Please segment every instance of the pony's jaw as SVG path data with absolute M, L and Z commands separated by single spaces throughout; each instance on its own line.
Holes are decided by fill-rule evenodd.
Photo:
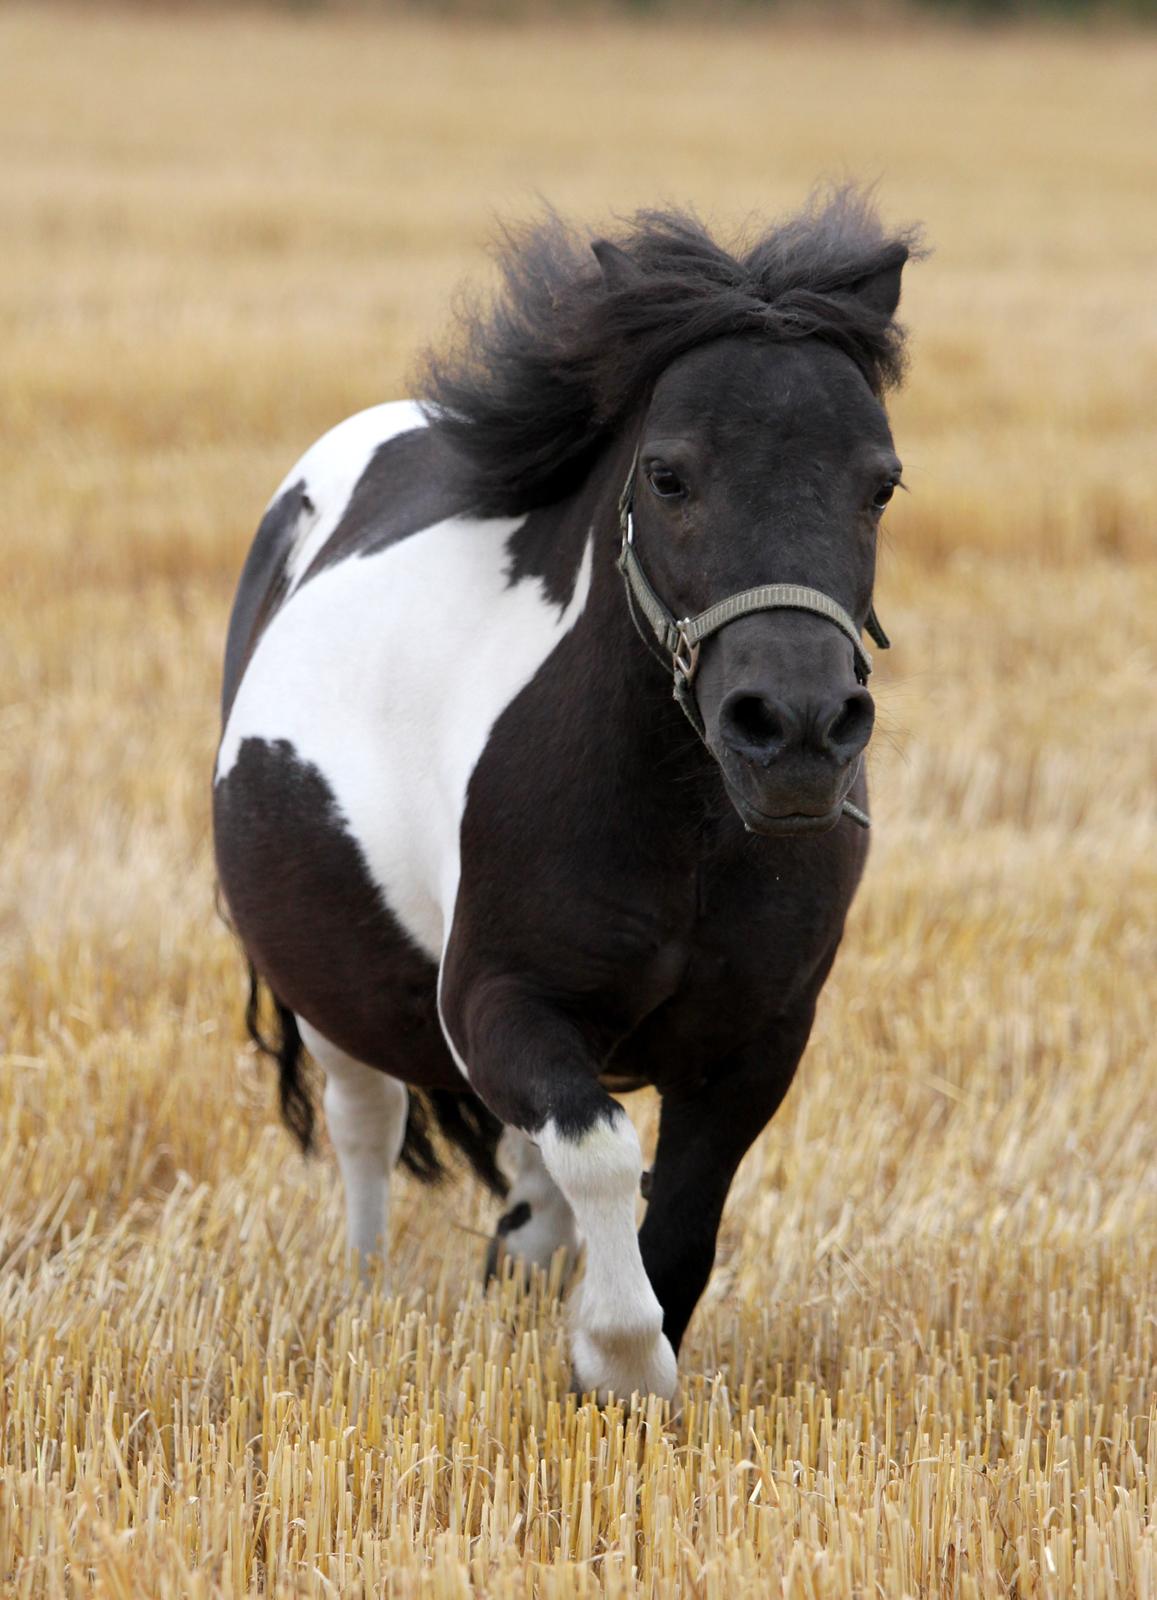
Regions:
M 814 770 L 807 775 L 812 780 L 801 784 L 782 782 L 776 773 L 737 759 L 731 751 L 712 748 L 728 799 L 748 832 L 771 837 L 827 832 L 841 820 L 844 804 L 854 784 L 860 768 L 859 758 L 832 771 L 828 763 L 817 761 L 808 763 L 813 769 L 824 768 L 828 771 Z
M 772 815 L 759 810 L 740 796 L 725 777 L 724 784 L 728 797 L 748 832 L 768 837 L 781 837 L 830 831 L 841 820 L 843 803 L 842 797 L 833 809 L 825 813 L 794 812 Z

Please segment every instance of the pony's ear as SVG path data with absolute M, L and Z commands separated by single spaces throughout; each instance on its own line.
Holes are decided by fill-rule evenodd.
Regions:
M 591 247 L 602 272 L 605 286 L 610 293 L 622 290 L 634 285 L 642 276 L 641 268 L 621 249 L 605 238 L 593 242 Z
M 889 318 L 893 317 L 899 305 L 903 268 L 909 257 L 908 245 L 897 244 L 889 262 L 851 286 L 850 292 L 873 310 Z

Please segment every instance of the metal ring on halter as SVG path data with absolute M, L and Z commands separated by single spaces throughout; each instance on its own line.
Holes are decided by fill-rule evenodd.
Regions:
M 697 671 L 700 652 L 700 644 L 689 639 L 686 630 L 688 618 L 676 624 L 677 636 L 677 643 L 672 659 L 674 671 L 682 676 L 684 683 L 689 686 L 693 681 Z

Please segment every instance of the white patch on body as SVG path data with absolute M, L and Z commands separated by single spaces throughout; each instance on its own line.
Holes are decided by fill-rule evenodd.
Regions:
M 439 963 L 450 933 L 460 873 L 459 832 L 469 781 L 495 722 L 576 622 L 586 602 L 591 580 L 592 541 L 588 540 L 571 600 L 560 610 L 534 578 L 509 584 L 507 542 L 523 520 L 451 518 L 364 557 L 355 554 L 317 573 L 293 592 L 264 630 L 238 688 L 218 753 L 216 782 L 228 777 L 245 738 L 290 742 L 298 759 L 320 770 L 386 904 L 414 943 Z M 319 499 L 314 452 L 348 499 L 348 473 L 338 468 L 340 427 L 323 439 L 285 479 L 287 486 L 304 477 L 319 514 L 337 524 L 330 505 Z M 421 423 L 416 407 L 388 406 L 349 420 L 357 439 L 357 477 L 373 451 L 371 417 L 396 432 Z M 297 570 L 304 573 L 319 548 L 314 529 L 296 553 Z
M 419 406 L 413 401 L 395 401 L 374 406 L 345 419 L 315 442 L 282 482 L 269 504 L 273 505 L 287 489 L 304 480 L 304 491 L 314 508 L 300 516 L 286 567 L 289 593 L 295 589 L 341 520 L 356 486 L 378 448 L 393 437 L 427 425 Z
M 528 1136 L 508 1125 L 503 1131 L 496 1152 L 497 1162 L 511 1184 L 506 1204 L 507 1213 L 524 1203 L 529 1207 L 530 1217 L 521 1227 L 511 1229 L 501 1237 L 499 1255 L 513 1255 L 528 1264 L 547 1270 L 558 1248 L 565 1248 L 572 1266 L 577 1256 L 579 1242 L 574 1214 L 567 1200 L 548 1172 L 538 1147 Z
M 385 1257 L 388 1239 L 389 1181 L 404 1141 L 409 1093 L 401 1082 L 346 1055 L 322 1036 L 304 1018 L 297 1021 L 303 1042 L 325 1074 L 324 1105 L 328 1130 L 336 1152 L 344 1186 L 347 1212 L 347 1236 L 350 1249 L 359 1253 L 364 1272 L 370 1255 L 379 1252 Z
M 646 1275 L 636 1231 L 635 1209 L 643 1163 L 636 1130 L 626 1114 L 618 1110 L 611 1120 L 601 1120 L 578 1139 L 568 1138 L 549 1120 L 536 1137 L 546 1169 L 570 1205 L 586 1250 L 585 1273 L 572 1303 L 572 1356 L 574 1387 L 581 1392 L 594 1391 L 601 1399 L 611 1392 L 623 1399 L 635 1392 L 673 1398 L 677 1379 L 676 1356 L 662 1331 L 663 1311 Z

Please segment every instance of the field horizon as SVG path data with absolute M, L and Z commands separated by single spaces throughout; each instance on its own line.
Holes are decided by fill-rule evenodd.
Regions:
M 0 1590 L 22 1597 L 462 1596 L 952 1597 L 1157 1597 L 1157 1160 L 1153 1154 L 1157 739 L 1152 712 L 1157 574 L 1154 36 L 1054 30 L 637 27 L 610 20 L 547 28 L 17 5 L 0 10 L 0 455 L 5 566 L 0 635 Z M 391 1289 L 350 1276 L 333 1157 L 302 1161 L 277 1120 L 272 1074 L 244 1038 L 242 956 L 216 913 L 208 812 L 223 642 L 232 591 L 265 501 L 307 445 L 351 411 L 401 394 L 424 344 L 443 335 L 460 281 L 484 285 L 494 215 L 527 215 L 540 195 L 590 225 L 656 201 L 694 204 L 724 236 L 799 207 L 818 180 L 873 180 L 887 221 L 923 223 L 933 254 L 905 275 L 912 370 L 890 413 L 910 492 L 889 509 L 876 598 L 895 648 L 876 659 L 872 856 L 804 1063 L 782 1110 L 743 1163 L 725 1214 L 716 1271 L 684 1344 L 677 1401 L 596 1408 L 572 1397 L 559 1283 L 481 1285 L 495 1207 L 466 1176 L 433 1191 L 396 1179 Z M 626 1102 L 649 1141 L 655 1102 Z

